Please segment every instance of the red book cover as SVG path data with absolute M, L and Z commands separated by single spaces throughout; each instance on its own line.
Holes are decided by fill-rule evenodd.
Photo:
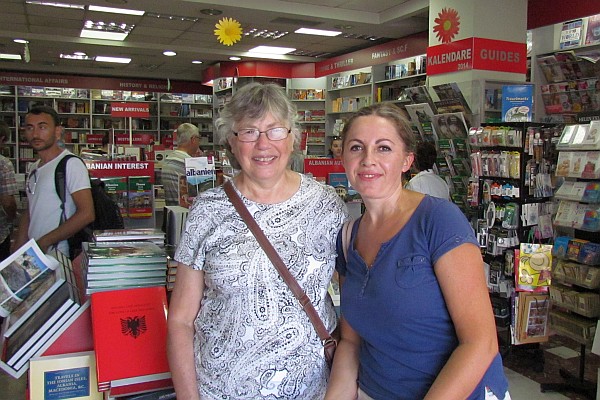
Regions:
M 96 352 L 98 385 L 106 391 L 106 383 L 115 380 L 138 377 L 169 372 L 166 351 L 167 313 L 168 309 L 165 286 L 159 286 L 92 293 L 91 298 L 92 327 L 94 346 Z
M 111 387 L 109 394 L 114 397 L 129 396 L 136 394 L 151 392 L 173 387 L 172 379 L 168 378 L 169 379 L 162 379 L 153 381 L 137 383 L 126 385 L 121 386 Z

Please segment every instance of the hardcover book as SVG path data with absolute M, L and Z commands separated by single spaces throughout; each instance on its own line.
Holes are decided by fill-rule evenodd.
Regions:
M 148 381 L 148 376 L 157 377 L 151 380 L 165 379 L 164 374 L 169 373 L 166 351 L 167 311 L 168 307 L 165 288 L 162 286 L 100 292 L 91 294 L 92 329 L 97 365 L 97 378 L 100 391 L 109 390 L 112 381 L 128 379 L 128 383 Z
M 107 265 L 153 263 L 166 263 L 166 252 L 154 243 L 150 242 L 138 241 L 140 242 L 99 242 L 95 243 L 83 242 L 83 249 L 85 257 L 89 265 Z
M 85 352 L 35 357 L 30 360 L 29 380 L 30 395 L 33 400 L 41 399 L 48 400 L 53 399 L 68 400 L 103 400 L 103 394 L 97 390 L 95 353 L 91 351 Z
M 93 237 L 94 241 L 99 242 L 112 241 L 110 242 L 119 241 L 136 241 L 141 240 L 160 241 L 164 241 L 165 234 L 162 230 L 154 228 L 139 228 L 137 229 L 121 229 L 95 230 L 93 233 Z

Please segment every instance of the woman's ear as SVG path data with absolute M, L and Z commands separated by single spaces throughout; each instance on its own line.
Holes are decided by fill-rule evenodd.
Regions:
M 411 152 L 410 154 L 409 152 L 405 158 L 404 163 L 402 169 L 403 172 L 405 172 L 409 171 L 414 161 L 414 153 Z

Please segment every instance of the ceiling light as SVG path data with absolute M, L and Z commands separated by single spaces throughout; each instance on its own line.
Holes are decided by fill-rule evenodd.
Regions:
M 201 9 L 200 12 L 205 15 L 214 16 L 221 15 L 223 12 L 221 10 L 215 9 Z
M 85 22 L 85 23 L 79 37 L 86 38 L 101 39 L 123 41 L 135 26 L 136 25 L 128 25 L 124 23 L 118 24 L 113 22 L 107 23 L 101 22 L 103 21 L 96 22 L 89 20 Z
M 131 58 L 112 57 L 108 56 L 96 56 L 94 60 L 100 62 L 121 63 L 126 64 L 131 62 Z
M 289 53 L 296 50 L 295 48 L 282 47 L 270 46 L 258 46 L 249 50 L 248 51 L 248 52 L 253 53 L 270 54 L 274 54 L 281 55 Z
M 29 43 L 29 41 L 24 39 L 14 39 L 13 42 L 21 44 L 25 44 Z
M 85 52 L 77 51 L 72 54 L 80 56 L 85 56 L 86 54 Z
M 194 60 L 193 59 L 192 64 L 202 64 L 203 62 L 199 60 Z
M 278 39 L 290 33 L 286 31 L 270 31 L 266 29 L 251 28 L 244 31 L 244 36 L 248 36 L 250 37 L 257 38 L 274 39 L 272 40 Z
M 339 31 L 323 30 L 319 29 L 305 28 L 300 28 L 295 31 L 295 33 L 301 34 L 305 34 L 323 36 L 327 36 L 332 37 L 340 35 L 343 32 Z
M 28 4 L 57 7 L 64 8 L 69 8 L 85 10 L 85 5 L 70 4 L 54 2 L 39 1 L 27 0 L 25 4 Z
M 22 59 L 20 54 L 16 54 L 0 53 L 0 59 L 7 60 L 20 60 Z
M 177 54 L 176 52 L 168 50 L 164 50 L 166 51 L 163 51 L 163 55 L 171 57 L 176 56 Z
M 161 19 L 176 20 L 181 21 L 196 22 L 200 19 L 196 17 L 178 16 L 165 14 L 161 14 L 149 12 L 148 11 L 145 15 L 145 16 L 157 18 Z
M 233 61 L 237 61 L 241 60 L 241 57 L 235 56 L 231 56 L 230 55 L 229 60 Z
M 60 58 L 62 59 L 81 60 L 93 60 L 93 58 L 88 56 L 84 53 L 80 54 L 75 53 L 73 54 L 60 54 Z
M 125 9 L 109 7 L 97 6 L 93 5 L 89 5 L 88 8 L 89 11 L 93 11 L 111 13 L 141 16 L 145 14 L 145 11 L 129 9 Z

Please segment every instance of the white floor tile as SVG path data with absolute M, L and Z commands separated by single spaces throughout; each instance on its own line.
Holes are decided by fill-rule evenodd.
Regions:
M 569 400 L 569 398 L 559 393 L 551 392 L 542 393 L 540 390 L 540 384 L 507 368 L 504 368 L 509 384 L 509 390 L 512 400 Z

